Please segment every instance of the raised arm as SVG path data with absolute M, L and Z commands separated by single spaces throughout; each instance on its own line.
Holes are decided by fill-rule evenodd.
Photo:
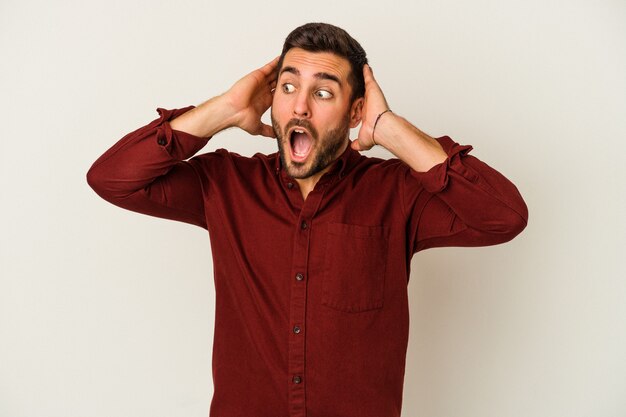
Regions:
M 192 106 L 176 110 L 157 109 L 161 117 L 122 138 L 94 162 L 87 174 L 87 182 L 102 198 L 118 206 L 141 213 L 190 223 L 206 228 L 202 190 L 196 167 L 197 161 L 188 159 L 205 146 L 210 137 L 229 127 L 238 127 L 251 134 L 273 137 L 272 128 L 261 122 L 261 116 L 270 107 L 276 82 L 277 58 L 262 67 L 248 74 L 232 86 L 226 93 L 208 100 L 197 107 Z
M 406 164 L 406 172 L 400 187 L 408 222 L 407 228 L 411 238 L 409 248 L 413 253 L 427 248 L 447 246 L 483 246 L 499 244 L 511 240 L 525 228 L 528 220 L 528 209 L 520 193 L 513 183 L 496 170 L 468 153 L 473 148 L 468 145 L 460 145 L 447 136 L 435 139 L 421 131 L 405 119 L 391 112 L 385 112 L 389 108 L 381 89 L 375 80 L 370 67 L 366 65 L 364 69 L 366 92 L 363 108 L 362 126 L 357 139 L 353 141 L 351 146 L 358 150 L 368 149 L 377 144 L 386 148 Z
M 173 129 L 201 137 L 210 137 L 220 131 L 230 127 L 238 127 L 253 135 L 260 135 L 273 138 L 274 134 L 272 127 L 261 122 L 261 117 L 272 104 L 273 91 L 276 85 L 278 56 L 269 63 L 245 76 L 238 81 L 224 94 L 209 100 L 191 111 L 173 120 L 171 124 Z

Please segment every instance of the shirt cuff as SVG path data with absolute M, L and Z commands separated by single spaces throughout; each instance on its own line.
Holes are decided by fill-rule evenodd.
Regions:
M 460 145 L 447 136 L 435 138 L 442 146 L 448 157 L 442 162 L 434 166 L 426 172 L 419 172 L 411 169 L 411 175 L 419 180 L 425 190 L 431 193 L 439 193 L 445 189 L 449 180 L 449 171 L 454 170 L 462 175 L 472 182 L 476 182 L 479 178 L 474 172 L 467 169 L 463 164 L 462 157 L 468 154 L 474 148 L 470 145 Z
M 174 159 L 184 160 L 194 155 L 207 144 L 210 138 L 206 138 L 198 137 L 188 133 L 171 129 L 170 121 L 177 117 L 194 108 L 196 106 L 189 106 L 179 109 L 171 109 L 157 108 L 160 117 L 156 122 L 156 143 L 167 151 Z

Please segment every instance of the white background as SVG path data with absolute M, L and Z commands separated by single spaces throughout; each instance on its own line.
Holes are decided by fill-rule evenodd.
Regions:
M 4 1 L 0 3 L 1 241 L 0 264 L 0 417 L 206 416 L 212 392 L 210 365 L 213 329 L 214 293 L 209 240 L 202 228 L 124 211 L 99 199 L 86 183 L 85 175 L 92 162 L 119 138 L 157 117 L 156 107 L 176 108 L 200 102 L 227 89 L 235 80 L 279 54 L 284 38 L 293 28 L 309 21 L 324 21 L 344 27 L 363 45 L 392 109 L 432 136 L 448 135 L 461 144 L 473 144 L 472 154 L 502 172 L 516 184 L 530 207 L 529 227 L 514 241 L 495 247 L 431 249 L 414 256 L 410 283 L 411 329 L 404 397 L 403 417 L 623 417 L 626 413 L 626 290 L 625 251 L 626 5 L 623 1 L 366 1 L 253 2 L 173 1 Z M 231 130 L 216 136 L 202 152 L 224 147 L 247 155 L 276 150 L 275 141 Z M 380 148 L 368 154 L 388 157 Z

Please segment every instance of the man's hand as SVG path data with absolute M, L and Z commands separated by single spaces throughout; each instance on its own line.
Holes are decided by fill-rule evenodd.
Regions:
M 253 71 L 235 83 L 223 96 L 229 104 L 234 115 L 234 125 L 253 135 L 261 135 L 272 138 L 275 137 L 272 127 L 261 122 L 262 115 L 268 110 L 272 103 L 273 95 L 277 80 L 277 65 L 280 57 L 277 57 L 262 67 Z
M 383 93 L 380 87 L 374 78 L 372 68 L 366 64 L 363 68 L 363 72 L 365 84 L 365 91 L 362 115 L 361 128 L 359 129 L 358 138 L 352 141 L 351 147 L 358 151 L 363 151 L 371 149 L 375 144 L 373 136 L 372 138 L 374 124 L 378 115 L 389 108 Z M 387 114 L 381 117 L 387 117 Z
M 200 137 L 210 137 L 222 130 L 232 127 L 238 127 L 253 135 L 261 135 L 273 138 L 274 134 L 272 127 L 262 123 L 261 117 L 272 104 L 273 93 L 277 80 L 277 67 L 279 56 L 272 61 L 242 78 L 238 81 L 225 93 L 210 99 L 171 121 L 172 129 L 185 132 Z
M 382 115 L 374 132 L 374 127 L 377 117 L 383 112 L 389 109 L 387 102 L 380 87 L 374 78 L 370 65 L 365 65 L 363 71 L 365 83 L 365 94 L 362 112 L 362 123 L 357 139 L 351 142 L 351 147 L 358 151 L 369 150 L 376 144 L 384 147 L 416 171 L 421 172 L 427 171 L 436 165 L 446 160 L 447 155 L 439 142 L 422 131 L 403 118 L 392 112 L 388 112 Z

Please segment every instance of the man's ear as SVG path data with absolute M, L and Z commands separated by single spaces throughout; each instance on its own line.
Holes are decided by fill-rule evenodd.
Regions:
M 362 114 L 364 99 L 362 96 L 353 102 L 351 106 L 350 115 L 350 128 L 354 128 L 358 126 L 362 118 Z

